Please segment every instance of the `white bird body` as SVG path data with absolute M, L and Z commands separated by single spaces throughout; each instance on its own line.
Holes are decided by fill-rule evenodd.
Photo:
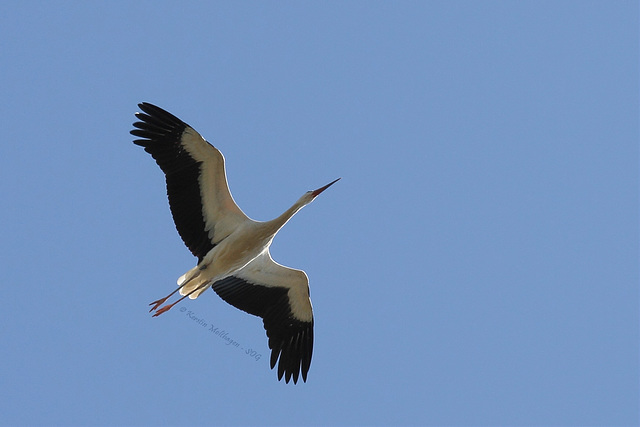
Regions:
M 263 253 L 269 253 L 268 249 L 276 234 L 294 214 L 310 201 L 305 201 L 303 197 L 280 217 L 267 222 L 259 222 L 248 218 L 210 251 L 197 266 L 190 270 L 178 279 L 178 285 L 183 286 L 179 291 L 181 295 L 189 295 L 190 299 L 195 299 L 208 288 L 203 285 L 223 278 L 245 267 Z M 282 275 L 280 279 L 299 279 L 299 277 Z M 288 285 L 294 287 L 300 280 L 295 280 Z
M 272 260 L 269 247 L 275 235 L 296 213 L 337 180 L 316 190 L 307 192 L 280 216 L 270 221 L 262 222 L 250 219 L 235 203 L 227 185 L 224 156 L 191 127 L 173 115 L 151 104 L 143 103 L 138 105 L 145 113 L 135 113 L 141 121 L 134 123 L 133 135 L 144 138 L 133 141 L 152 155 L 165 174 L 169 201 L 176 227 L 185 244 L 198 259 L 198 264 L 178 278 L 178 288 L 166 297 L 151 303 L 155 316 L 167 311 L 178 302 L 187 297 L 195 299 L 210 287 L 225 301 L 246 312 L 262 317 L 272 351 L 270 363 L 273 369 L 278 360 L 278 380 L 284 375 L 287 383 L 292 376 L 295 384 L 300 371 L 305 382 L 311 361 L 313 342 L 313 311 L 309 295 L 308 277 L 303 271 L 283 266 Z M 177 302 L 159 307 L 178 290 L 182 296 Z

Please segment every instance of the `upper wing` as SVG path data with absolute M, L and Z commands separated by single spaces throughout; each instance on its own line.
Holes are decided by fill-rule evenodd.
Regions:
M 144 147 L 145 151 L 151 154 L 166 176 L 167 193 L 172 214 L 178 231 L 185 244 L 200 261 L 214 246 L 226 237 L 241 223 L 249 219 L 236 204 L 231 195 L 227 183 L 223 155 L 190 126 L 166 111 L 150 103 L 142 103 L 138 105 L 144 113 L 136 113 L 136 117 L 140 120 L 132 125 L 136 128 L 129 133 L 142 139 L 133 140 L 135 144 Z
M 232 275 L 216 282 L 211 286 L 223 300 L 236 307 L 251 314 L 262 317 L 269 341 L 269 347 L 272 351 L 270 360 L 271 368 L 274 368 L 279 357 L 278 372 L 278 379 L 282 379 L 284 373 L 286 383 L 293 375 L 293 382 L 297 383 L 300 370 L 305 383 L 312 358 L 313 342 L 313 313 L 310 299 L 307 275 L 302 271 L 282 266 L 271 259 L 268 249 L 242 269 Z

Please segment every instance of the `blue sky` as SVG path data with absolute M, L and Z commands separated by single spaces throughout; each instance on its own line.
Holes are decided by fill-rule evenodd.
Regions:
M 201 2 L 24 2 L 0 4 L 1 71 L 0 220 L 3 225 L 0 260 L 5 286 L 2 322 L 0 423 L 7 425 L 613 425 L 637 425 L 639 396 L 638 3 L 633 1 Z M 260 320 L 225 304 L 211 291 L 154 319 L 146 305 L 172 290 L 178 277 L 196 264 L 172 225 L 161 171 L 128 134 L 140 101 L 154 102 L 191 124 L 226 155 L 229 183 L 237 203 L 253 219 L 268 220 L 280 214 L 306 191 L 343 178 L 287 224 L 274 241 L 271 254 L 280 263 L 307 271 L 316 319 L 314 355 L 307 384 L 283 384 L 269 368 L 266 337 Z M 240 344 L 230 347 L 217 331 Z

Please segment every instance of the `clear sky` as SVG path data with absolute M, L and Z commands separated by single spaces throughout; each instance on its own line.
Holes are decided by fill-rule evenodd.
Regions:
M 4 283 L 0 361 L 1 425 L 494 425 L 638 425 L 639 389 L 638 2 L 632 1 L 428 1 L 276 2 L 81 2 L 7 1 L 0 3 L 0 195 L 0 265 Z M 226 304 L 211 291 L 153 319 L 146 305 L 173 290 L 177 278 L 196 264 L 176 232 L 168 209 L 162 172 L 129 134 L 138 102 L 154 102 L 192 125 L 225 154 L 231 190 L 238 204 L 254 219 L 267 220 L 279 215 L 304 192 L 343 177 L 289 223 L 275 239 L 271 254 L 279 262 L 308 272 L 316 319 L 314 356 L 307 383 L 284 384 L 269 367 L 267 342 L 261 321 Z

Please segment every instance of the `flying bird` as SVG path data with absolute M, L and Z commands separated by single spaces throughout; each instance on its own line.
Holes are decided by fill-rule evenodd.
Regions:
M 283 266 L 275 262 L 268 249 L 276 233 L 300 210 L 340 178 L 318 189 L 304 193 L 290 208 L 273 220 L 264 222 L 252 220 L 237 206 L 228 187 L 225 169 L 225 160 L 221 152 L 208 142 L 193 128 L 172 114 L 150 103 L 141 103 L 131 134 L 142 139 L 133 140 L 153 157 L 165 175 L 170 209 L 178 232 L 187 247 L 198 260 L 197 265 L 177 279 L 178 288 L 165 297 L 150 303 L 154 317 L 167 311 L 185 298 L 195 299 L 210 287 L 226 302 L 248 313 L 262 318 L 271 350 L 270 365 L 272 369 L 278 364 L 277 379 L 297 383 L 300 372 L 305 383 L 312 358 L 314 317 L 309 294 L 308 277 L 304 271 Z M 182 296 L 177 301 L 163 306 L 177 291 Z

